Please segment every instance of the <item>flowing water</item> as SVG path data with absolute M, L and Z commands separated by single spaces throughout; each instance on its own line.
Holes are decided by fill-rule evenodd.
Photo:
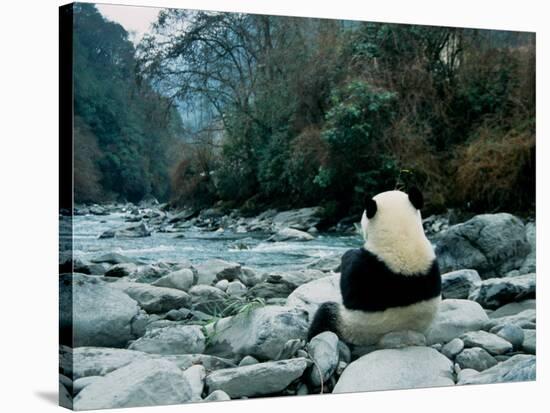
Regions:
M 106 216 L 88 215 L 74 217 L 73 247 L 75 258 L 89 259 L 108 252 L 115 252 L 149 263 L 160 261 L 173 262 L 188 260 L 195 264 L 214 258 L 237 262 L 243 265 L 258 269 L 283 271 L 293 269 L 300 269 L 317 259 L 335 256 L 340 257 L 346 250 L 358 247 L 363 243 L 358 235 L 326 233 L 317 235 L 315 240 L 304 242 L 266 242 L 270 234 L 262 233 L 209 232 L 193 227 L 177 233 L 167 233 L 153 232 L 150 237 L 136 238 L 117 238 L 99 239 L 99 235 L 105 231 L 127 225 L 124 220 L 127 215 L 120 213 L 114 213 Z

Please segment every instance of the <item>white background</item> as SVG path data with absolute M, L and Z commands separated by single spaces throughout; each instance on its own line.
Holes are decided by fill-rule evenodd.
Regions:
M 61 411 L 57 405 L 57 251 L 58 141 L 58 28 L 58 0 L 38 1 L 12 1 L 2 3 L 0 15 L 0 101 L 2 106 L 0 121 L 0 194 L 0 303 L 1 307 L 0 354 L 0 410 L 7 412 L 40 412 Z M 548 153 L 546 140 L 548 132 L 549 21 L 550 14 L 545 8 L 545 1 L 464 0 L 446 1 L 395 0 L 311 2 L 292 0 L 121 0 L 116 3 L 322 17 L 533 31 L 537 31 L 537 205 L 538 281 L 537 290 L 538 330 L 537 383 L 527 383 L 321 396 L 296 397 L 135 409 L 131 412 L 240 412 L 321 411 L 342 413 L 344 409 L 366 412 L 418 411 L 457 412 L 485 410 L 495 412 L 547 411 L 550 391 L 547 332 L 548 318 L 545 314 L 548 308 L 546 273 L 549 267 L 545 252 L 549 218 L 548 205 Z

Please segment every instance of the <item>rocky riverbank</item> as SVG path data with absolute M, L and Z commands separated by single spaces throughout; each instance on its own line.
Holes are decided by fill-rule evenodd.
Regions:
M 100 238 L 121 238 L 144 237 L 149 236 L 153 231 L 173 233 L 184 232 L 187 228 L 196 227 L 204 231 L 231 231 L 237 233 L 263 232 L 273 234 L 271 241 L 279 241 L 293 239 L 302 241 L 313 239 L 312 235 L 318 232 L 317 226 L 323 221 L 323 211 L 321 207 L 314 207 L 285 211 L 268 210 L 254 217 L 242 217 L 237 209 L 227 213 L 220 209 L 214 208 L 199 210 L 186 209 L 180 210 L 169 210 L 166 204 L 159 204 L 155 200 L 135 205 L 130 203 L 126 204 L 118 204 L 83 206 L 79 206 L 74 209 L 74 216 L 89 214 L 103 216 L 118 213 L 125 214 L 124 220 L 126 224 L 100 234 Z M 331 231 L 352 232 L 354 228 L 353 224 L 347 219 L 330 228 Z
M 297 395 L 534 380 L 536 359 L 535 266 L 535 226 L 509 214 L 480 215 L 454 226 L 440 217 L 428 217 L 424 223 L 436 247 L 443 274 L 443 299 L 437 318 L 424 334 L 411 331 L 393 332 L 383 337 L 378 344 L 367 348 L 349 346 L 329 331 L 305 341 L 312 314 L 323 301 L 339 301 L 339 256 L 331 255 L 285 271 L 264 270 L 246 263 L 212 258 L 197 262 L 186 260 L 145 262 L 133 256 L 103 251 L 88 257 L 62 258 L 60 282 L 61 309 L 60 387 L 62 403 L 80 409 L 110 408 L 285 395 Z M 319 231 L 321 211 L 317 207 L 290 211 L 267 211 L 253 218 L 239 217 L 237 213 L 223 214 L 217 210 L 173 212 L 155 203 L 137 206 L 129 205 L 78 207 L 74 214 L 120 215 L 120 227 L 96 235 L 98 244 L 114 239 L 121 243 L 160 232 L 183 237 L 193 227 L 209 233 L 261 233 L 267 243 L 295 242 L 297 246 L 323 236 Z M 355 231 L 351 221 L 331 230 Z

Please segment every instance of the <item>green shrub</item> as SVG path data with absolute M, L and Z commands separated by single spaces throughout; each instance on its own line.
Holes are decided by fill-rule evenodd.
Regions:
M 328 147 L 328 161 L 326 166 L 320 169 L 314 181 L 320 186 L 327 189 L 332 195 L 348 204 L 358 203 L 357 194 L 382 192 L 392 186 L 395 182 L 396 166 L 392 159 L 384 153 L 382 143 L 387 129 L 391 123 L 397 98 L 394 93 L 374 87 L 362 80 L 354 80 L 337 90 L 331 98 L 332 106 L 326 116 L 326 121 L 322 136 Z

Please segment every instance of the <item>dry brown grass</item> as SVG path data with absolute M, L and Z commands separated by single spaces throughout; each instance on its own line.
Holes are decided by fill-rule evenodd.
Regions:
M 214 200 L 214 185 L 211 174 L 216 157 L 211 147 L 207 145 L 182 144 L 181 147 L 182 158 L 176 165 L 171 175 L 172 195 L 171 200 L 172 204 L 182 206 L 197 206 L 201 207 L 208 204 Z
M 530 126 L 520 129 L 514 129 L 504 132 L 489 125 L 482 125 L 478 130 L 475 138 L 458 150 L 453 164 L 455 171 L 453 184 L 455 188 L 454 197 L 456 201 L 474 208 L 515 211 L 534 208 L 535 178 L 535 151 L 536 145 L 534 127 Z

